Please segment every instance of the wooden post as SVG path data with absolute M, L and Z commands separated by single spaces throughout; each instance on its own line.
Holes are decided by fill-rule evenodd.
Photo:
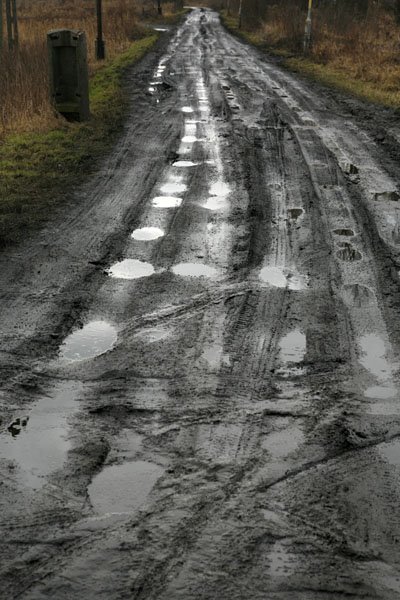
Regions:
M 240 0 L 239 6 L 238 17 L 238 29 L 241 29 L 242 25 L 242 8 L 243 0 Z
M 0 0 L 0 51 L 1 51 L 3 44 L 3 0 Z
M 161 0 L 158 0 L 157 4 L 158 10 L 158 15 L 162 16 L 162 9 Z
M 12 0 L 12 4 L 11 6 L 12 10 L 12 14 L 13 36 L 13 44 L 15 48 L 17 48 L 19 44 L 18 26 L 17 7 L 16 0 Z
M 97 27 L 97 37 L 95 45 L 95 52 L 97 60 L 101 60 L 105 59 L 105 44 L 103 38 L 103 31 L 102 8 L 102 0 L 96 0 L 96 5 Z
M 11 0 L 5 0 L 6 6 L 6 20 L 7 30 L 8 46 L 10 50 L 13 48 L 13 38 L 12 25 L 11 4 Z

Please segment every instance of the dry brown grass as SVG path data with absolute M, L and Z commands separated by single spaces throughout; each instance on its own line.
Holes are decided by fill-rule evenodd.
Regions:
M 38 130 L 46 130 L 57 123 L 49 100 L 46 40 L 46 33 L 52 29 L 64 28 L 79 29 L 86 32 L 89 52 L 89 68 L 92 73 L 99 64 L 95 62 L 94 50 L 96 34 L 95 0 L 26 0 L 19 6 L 19 34 L 20 42 L 18 52 L 10 52 L 4 47 L 0 59 L 0 137 L 8 132 Z M 106 41 L 107 56 L 111 58 L 127 48 L 131 40 L 142 34 L 138 22 L 138 5 L 130 0 L 103 0 L 104 16 L 104 37 Z

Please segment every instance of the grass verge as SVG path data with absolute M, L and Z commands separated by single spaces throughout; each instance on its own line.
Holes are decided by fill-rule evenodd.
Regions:
M 104 65 L 90 80 L 90 93 L 92 118 L 89 122 L 80 124 L 67 123 L 63 120 L 57 128 L 44 133 L 33 132 L 9 135 L 0 144 L 0 245 L 4 246 L 17 242 L 46 221 L 54 208 L 61 200 L 66 189 L 82 180 L 83 173 L 87 174 L 93 167 L 96 159 L 104 153 L 110 144 L 110 139 L 120 128 L 127 103 L 122 84 L 123 73 L 128 66 L 140 60 L 155 43 L 159 35 L 152 34 L 133 42 L 129 49 Z
M 320 62 L 309 57 L 294 55 L 293 51 L 280 44 L 274 44 L 268 43 L 263 31 L 251 31 L 244 29 L 238 29 L 238 19 L 227 15 L 222 11 L 221 16 L 222 22 L 230 32 L 260 49 L 283 58 L 282 65 L 288 69 L 330 87 L 338 89 L 364 100 L 400 110 L 400 86 L 391 84 L 383 85 L 380 81 L 368 76 L 357 76 L 357 66 L 348 61 L 343 61 L 343 66 L 338 65 L 338 61 L 326 62 Z

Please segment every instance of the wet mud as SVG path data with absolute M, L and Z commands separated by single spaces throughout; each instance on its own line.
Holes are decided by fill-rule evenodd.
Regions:
M 126 85 L 132 101 L 124 132 L 104 162 L 63 212 L 32 239 L 0 255 L 1 286 L 0 415 L 1 597 L 30 599 L 245 600 L 398 599 L 400 594 L 399 522 L 400 440 L 400 260 L 398 250 L 400 125 L 394 112 L 368 106 L 282 70 L 277 59 L 264 55 L 225 32 L 215 12 L 193 9 L 178 27 L 162 33 L 158 46 L 127 74 Z M 379 143 L 376 130 L 387 130 L 387 144 Z

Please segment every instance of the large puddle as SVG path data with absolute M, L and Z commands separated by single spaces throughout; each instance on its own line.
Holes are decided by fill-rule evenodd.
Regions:
M 95 476 L 88 488 L 88 492 L 92 506 L 96 512 L 101 514 L 110 513 L 131 513 L 139 508 L 145 501 L 157 480 L 163 475 L 164 469 L 157 464 L 141 461 L 135 461 L 118 465 L 113 465 L 105 467 L 99 474 Z
M 160 228 L 154 227 L 145 227 L 134 230 L 131 236 L 132 238 L 139 241 L 149 241 L 157 239 L 164 236 L 164 232 Z
M 79 405 L 76 401 L 83 388 L 79 382 L 64 382 L 52 394 L 41 399 L 32 406 L 28 417 L 17 419 L 8 428 L 9 433 L 0 435 L 0 454 L 2 458 L 12 461 L 17 467 L 16 475 L 23 485 L 36 489 L 42 487 L 46 482 L 46 477 L 61 468 L 65 460 L 71 444 L 67 438 L 68 428 L 68 417 L 79 409 Z
M 126 259 L 122 261 L 117 263 L 110 267 L 109 272 L 110 276 L 114 278 L 127 279 L 137 279 L 150 276 L 154 274 L 155 270 L 153 266 L 149 263 L 145 262 L 135 259 Z
M 298 328 L 283 337 L 279 342 L 280 350 L 280 357 L 283 362 L 288 363 L 300 363 L 304 358 L 306 350 L 306 336 Z
M 177 197 L 169 196 L 157 196 L 159 197 L 155 197 L 152 201 L 153 206 L 161 208 L 174 208 L 179 207 L 182 203 L 182 199 Z
M 299 426 L 294 425 L 287 428 L 269 434 L 262 442 L 262 448 L 268 452 L 273 460 L 283 460 L 291 454 L 297 451 L 304 441 L 305 437 Z
M 215 268 L 211 266 L 201 263 L 180 263 L 173 266 L 172 270 L 174 274 L 182 276 L 195 277 L 200 277 L 215 278 L 219 276 L 219 271 Z
M 359 338 L 359 344 L 361 351 L 359 361 L 371 374 L 375 376 L 379 383 L 366 389 L 364 393 L 365 397 L 372 399 L 390 399 L 395 397 L 398 393 L 393 384 L 393 368 L 386 358 L 386 349 L 384 341 L 377 334 L 367 334 Z
M 283 267 L 273 266 L 268 266 L 262 268 L 259 274 L 259 277 L 261 281 L 273 287 L 282 288 L 287 288 L 293 291 L 299 291 L 307 288 L 308 284 L 308 280 L 307 276 L 298 273 L 292 272 Z
M 70 361 L 78 361 L 93 358 L 106 352 L 112 348 L 117 340 L 117 332 L 114 326 L 104 321 L 92 321 L 86 325 L 81 329 L 75 331 L 67 337 L 61 346 L 59 354 L 61 358 Z

